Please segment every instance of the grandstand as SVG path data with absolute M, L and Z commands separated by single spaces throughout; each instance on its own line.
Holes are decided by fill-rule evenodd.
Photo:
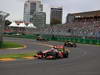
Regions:
M 95 21 L 100 21 L 100 10 L 96 10 L 98 11 L 91 11 L 87 12 L 73 13 L 69 13 L 67 16 L 66 23 L 77 22 L 82 22 Z
M 68 14 L 67 19 L 68 19 L 66 24 L 60 25 L 48 26 L 50 27 L 38 29 L 33 32 L 35 33 L 42 34 L 55 35 L 56 36 L 57 35 L 69 37 L 76 37 L 87 38 L 91 38 L 100 39 L 100 11 L 99 10 L 97 11 L 92 11 L 86 12 L 76 13 Z
M 67 23 L 65 24 L 73 29 L 71 29 L 72 31 L 74 36 L 79 36 L 80 38 L 80 36 L 84 38 L 84 37 L 87 38 L 91 38 L 89 37 L 98 39 L 99 38 L 100 40 L 100 10 L 96 10 L 98 11 L 94 11 L 84 12 L 76 13 L 68 14 L 67 19 Z

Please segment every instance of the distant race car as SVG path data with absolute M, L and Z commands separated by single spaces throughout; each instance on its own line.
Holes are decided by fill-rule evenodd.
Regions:
M 68 58 L 69 53 L 68 50 L 64 49 L 64 46 L 56 46 L 48 50 L 42 51 L 37 52 L 37 55 L 34 57 L 37 57 L 39 59 L 53 59 L 64 58 Z
M 77 47 L 76 43 L 75 43 L 68 41 L 64 43 L 64 46 L 67 47 Z
M 38 41 L 47 41 L 47 40 L 43 38 L 40 36 L 39 36 L 35 39 Z

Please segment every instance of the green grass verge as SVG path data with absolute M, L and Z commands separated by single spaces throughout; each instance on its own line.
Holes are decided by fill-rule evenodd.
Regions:
M 3 36 L 8 37 L 21 38 L 32 39 L 36 39 L 37 37 L 37 35 L 5 35 Z
M 33 52 L 32 53 L 28 53 L 18 54 L 12 54 L 0 55 L 0 58 L 12 58 L 19 59 L 29 56 L 33 56 L 37 53 Z
M 19 48 L 24 46 L 22 45 L 17 43 L 11 42 L 3 42 L 2 46 L 0 47 L 1 49 L 4 48 Z

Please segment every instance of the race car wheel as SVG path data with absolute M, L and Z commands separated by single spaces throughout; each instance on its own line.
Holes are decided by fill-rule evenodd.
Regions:
M 38 59 L 42 59 L 43 58 L 43 54 L 42 51 L 40 51 L 36 54 L 39 56 Z
M 70 44 L 68 44 L 67 47 L 74 47 Z
M 65 51 L 63 57 L 65 58 L 69 58 L 68 57 L 69 54 L 67 50 L 66 53 Z

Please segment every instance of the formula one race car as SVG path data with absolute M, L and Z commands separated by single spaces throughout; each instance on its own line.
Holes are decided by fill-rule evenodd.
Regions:
M 43 51 L 39 51 L 35 57 L 37 57 L 39 59 L 51 59 L 64 58 L 68 58 L 69 53 L 68 50 L 64 49 L 64 46 L 56 46 L 48 50 Z
M 36 40 L 39 41 L 48 41 L 40 36 L 38 36 Z
M 67 47 L 77 47 L 76 43 L 75 43 L 68 41 L 64 43 L 64 46 Z

